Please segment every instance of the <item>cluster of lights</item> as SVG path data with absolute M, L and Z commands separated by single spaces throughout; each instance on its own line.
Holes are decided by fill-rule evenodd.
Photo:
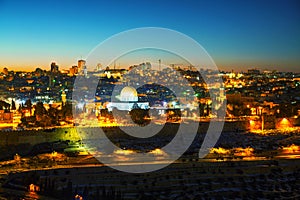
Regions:
M 291 145 L 286 147 L 282 147 L 282 152 L 287 154 L 296 153 L 300 151 L 300 146 L 298 146 L 294 144 Z
M 224 155 L 229 155 L 233 154 L 234 156 L 249 157 L 253 156 L 254 154 L 254 149 L 250 147 L 245 148 L 237 147 L 239 148 L 229 149 L 225 149 L 220 147 L 218 148 L 212 148 L 210 151 L 211 154 L 216 154 L 226 156 Z

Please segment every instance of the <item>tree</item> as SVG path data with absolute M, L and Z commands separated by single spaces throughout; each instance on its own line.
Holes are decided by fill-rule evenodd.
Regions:
M 55 108 L 50 104 L 49 106 L 50 108 L 48 110 L 48 116 L 49 116 L 51 120 L 51 124 L 53 125 L 57 125 L 58 123 L 58 110 Z
M 167 115 L 167 120 L 174 121 L 176 122 L 180 120 L 181 118 L 181 113 L 180 109 L 169 109 L 166 111 Z
M 28 108 L 30 112 L 30 116 L 31 116 L 32 110 L 32 103 L 30 99 L 27 99 L 25 103 L 26 107 Z
M 66 103 L 66 104 L 62 106 L 62 108 L 60 112 L 61 115 L 63 119 L 66 119 L 66 117 L 71 117 L 73 116 L 72 109 L 72 104 L 67 102 Z
M 104 118 L 105 123 L 107 120 L 111 121 L 115 120 L 114 119 L 112 112 L 109 112 L 107 108 L 105 109 L 101 109 L 100 112 L 101 117 L 105 117 Z
M 45 110 L 44 106 L 42 102 L 38 102 L 35 107 L 35 111 L 34 115 L 38 115 L 42 116 L 47 113 L 46 108 Z
M 22 103 L 20 106 L 19 104 L 18 111 L 18 112 L 23 114 L 22 111 L 22 110 L 24 107 L 24 105 Z
M 11 110 L 16 110 L 16 107 L 15 102 L 16 101 L 12 100 L 11 105 Z
M 151 116 L 154 118 L 158 118 L 159 116 L 159 111 L 158 110 L 154 108 L 155 109 L 151 109 L 150 112 Z
M 146 118 L 149 118 L 150 117 L 149 114 L 149 109 L 145 110 L 146 109 L 132 109 L 129 113 L 131 117 L 132 121 L 139 125 L 144 125 L 148 124 L 150 120 Z
M 10 106 L 10 104 L 9 104 L 4 101 L 0 101 L 0 110 L 9 110 Z
M 251 114 L 251 109 L 249 108 L 244 108 L 243 111 L 243 115 L 250 116 Z
M 42 76 L 43 72 L 44 71 L 40 68 L 36 68 L 35 71 L 35 75 L 39 77 Z
M 113 116 L 117 123 L 118 122 L 122 122 L 122 120 L 126 118 L 126 115 L 128 115 L 128 111 L 118 110 L 120 109 L 115 108 L 114 107 L 112 111 L 113 115 Z

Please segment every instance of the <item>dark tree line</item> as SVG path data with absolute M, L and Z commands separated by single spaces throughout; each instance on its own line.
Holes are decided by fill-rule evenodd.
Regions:
M 23 113 L 21 120 L 21 125 L 25 126 L 29 126 L 30 124 L 33 126 L 38 126 L 42 127 L 51 126 L 55 126 L 60 125 L 60 121 L 66 121 L 68 117 L 69 118 L 72 118 L 72 105 L 69 103 L 63 104 L 63 105 L 56 108 L 51 105 L 50 103 L 49 108 L 47 110 L 42 102 L 37 102 L 35 106 L 33 106 L 30 99 L 28 99 L 25 103 L 25 105 L 21 105 L 20 107 L 21 113 L 23 109 L 28 109 L 30 113 L 30 116 L 25 116 Z M 32 116 L 31 117 L 32 110 L 34 107 L 34 112 Z

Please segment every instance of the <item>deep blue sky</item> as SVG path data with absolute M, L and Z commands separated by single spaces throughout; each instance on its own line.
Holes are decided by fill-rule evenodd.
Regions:
M 100 42 L 112 35 L 133 28 L 149 26 L 170 28 L 181 32 L 193 38 L 203 46 L 221 69 L 229 69 L 246 70 L 251 67 L 274 69 L 300 72 L 300 1 L 283 0 L 239 1 L 171 1 L 164 0 L 140 1 L 36 1 L 16 1 L 0 0 L 0 68 L 5 66 L 11 69 L 34 69 L 38 67 L 49 68 L 50 62 L 55 61 L 63 68 L 67 68 L 76 63 L 77 59 L 84 57 Z

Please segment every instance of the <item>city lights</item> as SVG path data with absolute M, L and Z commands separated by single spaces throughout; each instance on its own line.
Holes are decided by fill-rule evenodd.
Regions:
M 135 200 L 159 199 L 163 200 L 208 199 L 300 199 L 300 42 L 300 1 L 165 1 L 16 1 L 0 0 L 0 85 L 0 199 L 12 199 Z
M 290 121 L 286 118 L 283 118 L 280 122 L 279 120 L 278 127 L 279 128 L 281 129 L 282 127 L 284 129 L 285 128 L 289 128 L 293 127 L 293 126 Z

